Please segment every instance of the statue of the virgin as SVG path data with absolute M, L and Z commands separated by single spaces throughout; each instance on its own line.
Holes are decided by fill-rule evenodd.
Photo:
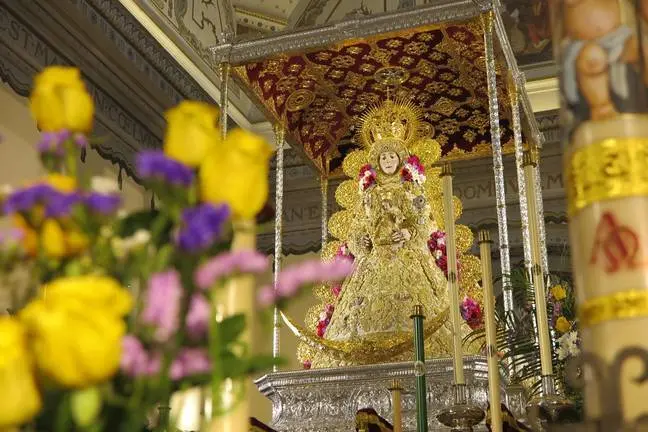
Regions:
M 388 100 L 364 115 L 360 122 L 357 138 L 364 148 L 347 156 L 344 163 L 344 171 L 357 179 L 344 182 L 337 188 L 336 197 L 343 210 L 333 215 L 329 222 L 329 230 L 339 241 L 328 244 L 323 254 L 341 259 L 354 259 L 356 266 L 354 273 L 339 286 L 321 287 L 315 292 L 324 302 L 312 313 L 317 319 L 315 334 L 300 328 L 286 318 L 292 329 L 303 340 L 299 355 L 310 367 L 325 367 L 395 361 L 412 359 L 412 320 L 410 316 L 415 305 L 422 305 L 426 316 L 426 354 L 430 357 L 449 355 L 452 351 L 449 320 L 444 237 L 438 222 L 442 221 L 441 188 L 437 170 L 431 166 L 440 156 L 439 144 L 425 136 L 431 131 L 428 124 L 421 122 L 417 108 L 409 102 Z M 460 282 L 468 285 L 474 298 L 479 261 L 474 257 L 461 255 Z M 465 227 L 457 227 L 458 241 L 465 251 L 472 243 L 472 233 Z

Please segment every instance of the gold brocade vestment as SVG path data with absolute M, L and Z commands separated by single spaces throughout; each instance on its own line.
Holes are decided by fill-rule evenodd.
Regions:
M 423 190 L 412 183 L 402 183 L 398 174 L 387 176 L 381 173 L 378 177 L 378 183 L 363 193 L 363 198 L 357 209 L 353 240 L 349 246 L 355 256 L 357 266 L 355 272 L 344 283 L 324 338 L 335 341 L 345 341 L 357 339 L 372 340 L 387 339 L 404 334 L 412 336 L 412 320 L 410 316 L 415 305 L 423 305 L 426 317 L 431 319 L 448 307 L 447 284 L 445 276 L 435 263 L 427 247 L 427 241 L 433 228 Z M 443 327 L 427 340 L 427 355 L 441 355 L 450 352 L 449 337 L 447 328 Z M 410 360 L 413 354 L 409 350 L 394 360 Z M 404 240 L 396 243 L 392 237 L 395 232 L 403 233 Z M 365 247 L 362 238 L 367 236 L 371 241 L 371 247 Z M 317 360 L 313 362 L 314 367 L 331 366 L 318 364 Z

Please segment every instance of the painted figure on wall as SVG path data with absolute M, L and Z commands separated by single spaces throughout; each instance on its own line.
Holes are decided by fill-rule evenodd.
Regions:
M 561 67 L 561 90 L 568 117 L 567 122 L 571 131 L 584 121 L 609 119 L 621 113 L 634 113 L 646 111 L 646 83 L 641 46 L 645 52 L 648 48 L 645 40 L 641 43 L 638 23 L 642 28 L 646 25 L 644 17 L 634 11 L 634 2 L 627 0 L 553 0 L 558 9 L 556 31 L 561 31 L 557 38 Z
M 549 16 L 549 9 L 548 0 L 510 0 L 504 2 L 506 11 L 502 16 L 507 30 L 512 47 L 520 63 L 524 65 L 549 61 L 552 59 L 551 28 Z

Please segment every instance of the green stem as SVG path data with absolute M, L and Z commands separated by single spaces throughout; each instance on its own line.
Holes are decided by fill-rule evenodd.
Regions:
M 222 368 L 222 364 L 220 360 L 221 341 L 220 328 L 220 323 L 216 319 L 216 301 L 213 289 L 210 293 L 210 308 L 211 310 L 209 324 L 209 350 L 212 363 L 211 383 L 212 393 L 211 397 L 212 409 L 212 416 L 216 417 L 223 409 L 220 396 L 223 380 L 224 380 Z
M 58 407 L 57 412 L 55 426 L 55 432 L 67 432 L 71 429 L 69 426 L 70 418 L 69 401 L 69 397 L 66 393 L 62 399 Z

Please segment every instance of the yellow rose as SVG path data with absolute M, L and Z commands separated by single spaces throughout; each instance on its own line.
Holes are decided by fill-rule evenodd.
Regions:
M 37 122 L 39 129 L 45 132 L 55 132 L 63 130 L 68 130 L 72 132 L 89 133 L 92 128 L 94 109 L 93 101 L 82 80 L 80 72 L 77 68 L 61 66 L 51 66 L 46 68 L 34 78 L 34 88 L 30 97 L 30 109 Z
M 551 288 L 551 293 L 555 300 L 559 301 L 565 299 L 566 297 L 566 289 L 561 285 L 556 285 Z
M 66 193 L 70 193 L 75 191 L 77 187 L 77 183 L 75 178 L 73 177 L 57 173 L 51 173 L 46 176 L 43 181 L 44 183 L 61 192 Z
M 67 249 L 65 241 L 65 234 L 60 224 L 56 220 L 48 219 L 43 222 L 41 236 L 41 243 L 46 255 L 52 258 L 62 258 L 67 255 Z
M 244 219 L 252 219 L 256 216 L 266 203 L 268 192 L 269 160 L 273 152 L 272 147 L 261 137 L 241 129 L 236 129 L 229 133 L 225 142 L 207 156 L 200 168 L 200 188 L 201 196 L 204 201 L 216 204 L 225 203 L 229 205 L 235 218 Z
M 565 333 L 569 331 L 571 327 L 571 323 L 563 316 L 560 316 L 556 321 L 555 325 L 555 329 L 561 333 Z
M 25 330 L 17 319 L 3 315 L 0 319 L 0 408 L 0 430 L 20 425 L 28 421 L 38 413 L 41 407 L 41 398 L 37 388 L 33 372 L 33 363 L 28 351 Z
M 79 276 L 59 279 L 44 287 L 41 296 L 29 304 L 20 312 L 20 318 L 25 324 L 31 337 L 34 354 L 38 368 L 48 377 L 63 387 L 82 388 L 105 381 L 117 372 L 121 355 L 121 341 L 126 329 L 123 317 L 131 308 L 132 300 L 129 293 L 111 278 L 96 276 Z
M 219 111 L 215 106 L 206 103 L 194 101 L 184 101 L 164 114 L 168 123 L 164 143 L 164 151 L 169 157 L 189 166 L 196 167 L 202 162 L 208 153 L 212 151 L 219 141 L 219 130 L 217 126 Z
M 38 234 L 25 220 L 23 216 L 17 214 L 13 216 L 13 224 L 23 232 L 23 237 L 22 244 L 26 252 L 30 256 L 35 257 L 38 252 Z
M 81 232 L 73 228 L 64 229 L 58 221 L 51 219 L 46 219 L 42 225 L 41 236 L 41 243 L 46 255 L 52 258 L 61 258 L 76 255 L 82 252 L 87 248 L 89 241 L 87 237 Z

